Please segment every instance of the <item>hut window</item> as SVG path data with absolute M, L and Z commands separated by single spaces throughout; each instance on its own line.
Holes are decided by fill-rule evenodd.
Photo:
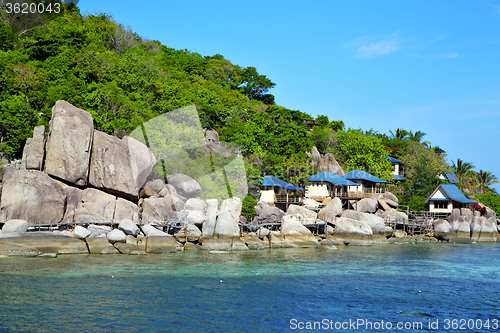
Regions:
M 435 209 L 447 209 L 448 207 L 448 202 L 435 202 L 434 205 Z

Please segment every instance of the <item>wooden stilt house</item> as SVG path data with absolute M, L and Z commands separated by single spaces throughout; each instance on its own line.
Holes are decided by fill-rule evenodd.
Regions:
M 306 187 L 306 191 L 305 195 L 306 197 L 320 202 L 327 198 L 332 198 L 337 197 L 341 199 L 349 199 L 348 191 L 348 187 L 351 186 L 355 187 L 359 185 L 333 173 L 324 171 L 326 172 L 321 172 L 306 179 L 309 183 L 304 187 Z
M 302 203 L 303 194 L 306 189 L 304 188 L 298 187 L 288 183 L 273 176 L 266 176 L 260 181 L 262 185 L 260 201 L 263 201 L 269 203 L 273 203 L 277 207 L 285 211 L 287 210 L 290 204 L 294 204 L 301 205 Z
M 357 184 L 357 186 L 348 186 L 348 196 L 351 197 L 361 198 L 368 197 L 372 197 L 373 194 L 385 192 L 385 188 L 384 184 L 387 184 L 388 182 L 380 179 L 362 170 L 355 170 L 346 174 L 342 177 L 351 181 Z

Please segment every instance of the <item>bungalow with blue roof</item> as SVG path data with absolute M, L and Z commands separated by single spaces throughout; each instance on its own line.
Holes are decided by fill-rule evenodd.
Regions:
M 393 172 L 396 181 L 401 181 L 405 180 L 405 177 L 403 175 L 402 161 L 392 157 L 386 157 L 387 161 L 388 161 L 392 164 L 394 168 Z
M 261 195 L 259 201 L 262 201 L 273 204 L 277 207 L 286 211 L 290 204 L 302 204 L 302 192 L 307 189 L 295 186 L 273 176 L 266 176 L 260 180 L 262 186 Z
M 347 186 L 358 186 L 358 184 L 350 181 L 331 172 L 326 172 L 321 172 L 306 179 L 310 183 L 306 187 L 306 191 L 305 196 L 314 200 L 321 201 L 329 197 L 332 198 L 337 197 L 342 199 L 344 198 L 348 198 L 348 193 Z
M 387 184 L 388 182 L 380 179 L 362 170 L 355 170 L 346 174 L 342 177 L 351 181 L 357 184 L 356 186 L 348 186 L 348 196 L 361 198 L 366 197 L 371 197 L 375 193 L 384 193 L 386 189 L 378 184 Z
M 444 173 L 438 176 L 440 177 L 438 178 L 449 181 L 450 184 L 457 184 L 459 183 L 459 179 L 458 178 L 453 171 L 452 171 L 448 173 Z
M 458 188 L 455 184 L 440 184 L 429 197 L 429 198 L 425 201 L 429 203 L 429 211 L 436 213 L 451 213 L 454 208 L 462 208 L 467 206 L 476 202 L 465 197 L 465 196 Z

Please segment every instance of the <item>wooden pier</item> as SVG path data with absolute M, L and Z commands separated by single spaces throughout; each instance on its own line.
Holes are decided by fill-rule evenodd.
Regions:
M 398 211 L 405 213 L 408 217 L 408 220 L 404 219 L 398 218 L 391 216 L 385 218 L 384 221 L 385 225 L 390 227 L 394 230 L 401 230 L 405 232 L 409 235 L 417 235 L 426 234 L 433 231 L 433 221 L 439 219 L 447 219 L 450 214 L 442 213 L 437 213 L 425 211 L 415 212 L 408 208 L 405 210 L 398 209 Z

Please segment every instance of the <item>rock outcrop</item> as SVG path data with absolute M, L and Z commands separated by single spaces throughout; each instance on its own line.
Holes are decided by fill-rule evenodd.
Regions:
M 333 199 L 329 201 L 325 207 L 320 210 L 317 217 L 322 220 L 327 222 L 328 223 L 334 223 L 336 217 L 340 216 L 342 212 L 342 204 L 340 199 L 338 198 L 333 198 Z
M 471 240 L 478 242 L 496 242 L 498 234 L 496 224 L 496 220 L 493 218 L 487 218 L 479 215 L 479 212 L 476 211 L 473 218 L 471 225 Z
M 301 221 L 295 216 L 286 214 L 283 217 L 281 228 L 281 233 L 283 240 L 283 247 L 316 247 L 321 246 L 310 230 L 303 226 Z
M 119 221 L 123 220 L 124 219 L 128 219 L 134 221 L 135 221 L 139 220 L 140 210 L 139 212 L 139 207 L 132 202 L 128 200 L 118 197 L 117 196 L 114 215 L 114 220 Z
M 162 221 L 166 221 L 172 219 L 177 213 L 172 209 L 172 205 L 167 199 L 163 198 L 151 197 L 152 198 L 147 198 L 143 200 L 142 205 L 142 219 L 148 221 L 155 221 L 157 222 Z
M 264 223 L 262 222 L 272 223 L 281 222 L 283 216 L 284 216 L 285 212 L 280 209 L 276 207 L 270 206 L 265 202 L 259 201 L 254 208 L 257 214 L 254 219 L 254 223 Z
M 393 231 L 390 227 L 386 227 L 383 218 L 379 216 L 372 214 L 364 213 L 352 210 L 346 210 L 342 212 L 342 217 L 347 218 L 366 223 L 372 230 L 373 234 L 373 238 L 374 242 L 384 242 L 387 238 L 391 236 Z
M 113 244 L 117 242 L 121 242 L 125 243 L 126 241 L 126 234 L 122 231 L 118 229 L 113 229 L 112 231 L 106 234 L 106 236 L 109 242 Z
M 2 234 L 15 233 L 23 233 L 27 231 L 29 226 L 28 222 L 24 220 L 20 220 L 19 219 L 15 220 L 8 220 L 3 226 L 1 230 Z
M 469 209 L 453 209 L 452 214 L 448 217 L 448 221 L 452 228 L 455 233 L 450 239 L 450 241 L 457 242 L 470 242 L 471 237 L 472 233 L 471 230 L 471 226 L 473 215 L 472 211 Z
M 320 172 L 326 171 L 331 172 L 339 176 L 343 176 L 345 173 L 333 156 L 332 154 L 328 153 L 324 155 L 320 154 L 316 147 L 313 147 L 311 152 L 306 152 L 308 156 L 313 158 L 312 165 L 316 167 L 317 171 Z
M 137 190 L 140 189 L 147 179 L 156 163 L 156 159 L 153 153 L 146 145 L 139 141 L 129 136 L 125 136 L 122 140 L 127 146 L 128 150 L 130 165 L 132 172 L 132 176 L 137 187 Z
M 186 175 L 177 173 L 167 176 L 168 183 L 174 186 L 178 194 L 186 198 L 194 198 L 200 195 L 201 191 L 201 187 L 197 181 Z
M 204 250 L 222 250 L 226 251 L 231 250 L 248 250 L 248 248 L 240 238 L 239 217 L 241 213 L 242 205 L 241 201 L 237 198 L 229 198 L 222 202 L 219 214 L 214 224 L 214 202 L 207 199 L 207 219 L 202 226 L 203 235 L 200 239 L 200 241 Z
M 286 214 L 287 215 L 295 216 L 297 220 L 298 220 L 303 224 L 311 224 L 315 223 L 318 214 L 315 212 L 308 209 L 304 207 L 293 204 L 288 207 Z
M 239 221 L 239 217 L 241 213 L 242 205 L 241 201 L 237 198 L 231 198 L 223 201 L 220 210 L 215 227 L 215 237 L 220 238 L 231 238 L 240 236 L 240 231 L 238 223 Z
M 85 228 L 81 226 L 77 225 L 73 231 L 73 236 L 76 238 L 81 239 L 85 239 L 91 235 L 92 233 L 92 232 Z
M 433 220 L 434 236 L 435 238 L 439 240 L 449 241 L 451 237 L 455 236 L 455 232 L 450 224 L 445 220 L 439 219 L 434 221 Z
M 84 186 L 88 184 L 89 167 L 89 161 L 91 152 L 93 135 L 94 130 L 92 117 L 90 113 L 77 108 L 65 101 L 57 101 L 52 110 L 52 117 L 50 123 L 50 130 L 46 147 L 45 172 L 52 176 L 80 186 Z
M 180 229 L 175 235 L 176 240 L 180 242 L 196 242 L 201 238 L 202 234 L 198 227 L 194 226 L 196 225 L 189 224 L 185 227 Z
M 373 239 L 373 231 L 367 223 L 351 219 L 350 218 L 340 217 L 335 220 L 335 227 L 333 235 L 330 236 L 330 239 L 332 239 L 333 245 L 372 245 Z
M 65 212 L 66 194 L 61 185 L 45 173 L 34 170 L 16 170 L 8 172 L 4 175 L 0 210 L 0 221 L 15 219 L 20 219 L 25 220 L 31 225 L 50 222 L 57 223 L 62 220 Z
M 87 188 L 81 192 L 81 199 L 75 211 L 74 218 L 74 222 L 95 222 L 112 221 L 114 217 L 116 202 L 116 197 L 112 195 L 93 188 Z
M 140 230 L 135 223 L 128 219 L 125 219 L 121 220 L 117 228 L 127 235 L 130 235 L 136 237 L 140 232 Z
M 378 201 L 374 199 L 370 198 L 364 198 L 360 200 L 359 200 L 357 204 L 356 205 L 356 209 L 358 212 L 367 213 L 375 213 L 377 210 L 378 205 Z
M 28 138 L 23 151 L 23 155 L 22 159 L 24 167 L 28 170 L 36 170 L 41 171 L 43 163 L 45 143 L 45 126 L 41 125 L 34 128 L 33 133 L 33 138 Z
M 123 139 L 118 138 L 96 130 L 94 133 L 90 166 L 89 183 L 95 187 L 122 196 L 133 199 L 137 199 L 139 194 L 139 190 L 145 180 L 154 165 L 149 163 L 156 162 L 153 155 L 145 145 L 134 139 L 127 137 Z M 143 156 L 144 160 L 139 159 Z
M 307 198 L 306 197 L 303 201 L 304 206 L 306 207 L 315 208 L 319 207 L 320 203 L 315 200 Z
M 207 238 L 213 237 L 215 234 L 215 227 L 217 219 L 217 214 L 218 200 L 216 199 L 210 199 L 206 201 L 207 205 L 206 219 L 202 226 L 202 235 Z

